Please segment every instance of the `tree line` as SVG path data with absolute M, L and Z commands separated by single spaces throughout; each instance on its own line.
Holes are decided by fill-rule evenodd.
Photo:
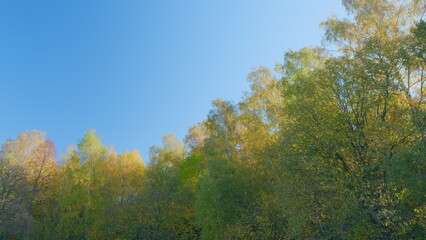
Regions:
M 308 47 L 285 53 L 284 61 L 273 69 L 257 67 L 249 75 L 250 89 L 238 103 L 216 99 L 205 121 L 191 127 L 183 141 L 170 134 L 163 137 L 163 145 L 150 148 L 149 164 L 145 165 L 137 151 L 118 153 L 111 147 L 103 145 L 95 130 L 89 130 L 76 145 L 71 145 L 58 160 L 54 142 L 47 139 L 44 132 L 36 130 L 23 132 L 15 139 L 9 139 L 2 146 L 0 153 L 0 239 L 422 239 L 426 234 L 426 70 L 426 43 L 425 2 L 418 0 L 378 0 L 372 1 L 342 0 L 349 17 L 342 19 L 331 17 L 321 24 L 325 31 L 323 47 Z

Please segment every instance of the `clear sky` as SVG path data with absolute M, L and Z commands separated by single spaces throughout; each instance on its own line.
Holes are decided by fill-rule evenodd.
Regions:
M 8 138 L 15 138 L 20 131 L 38 129 L 45 131 L 48 137 L 55 142 L 59 152 L 64 152 L 67 145 L 77 143 L 87 129 L 95 128 L 105 145 L 114 145 L 119 153 L 125 150 L 139 149 L 146 162 L 150 145 L 160 145 L 163 134 L 174 132 L 183 139 L 189 126 L 205 119 L 215 98 L 237 101 L 248 88 L 246 77 L 253 67 L 261 65 L 271 67 L 282 61 L 284 52 L 289 49 L 298 49 L 305 46 L 320 45 L 323 34 L 318 24 L 330 15 L 345 16 L 339 0 L 239 0 L 192 0 L 149 1 L 115 0 L 90 1 L 86 0 L 60 1 L 16 1 L 0 2 L 0 88 L 1 92 L 0 139 L 2 143 Z

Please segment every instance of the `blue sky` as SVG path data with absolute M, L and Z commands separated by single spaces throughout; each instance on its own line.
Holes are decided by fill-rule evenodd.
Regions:
M 282 61 L 285 50 L 321 44 L 322 34 L 318 24 L 330 15 L 345 16 L 339 0 L 282 0 L 234 1 L 230 0 L 200 1 L 161 1 L 111 1 L 106 0 L 98 1 L 77 0 L 73 1 L 40 1 L 1 1 L 0 6 L 0 85 L 1 95 L 0 142 L 16 137 L 20 131 L 39 129 L 45 131 L 50 139 L 54 141 L 59 152 L 64 152 L 67 145 L 77 143 L 87 129 L 95 128 L 105 145 L 114 145 L 119 153 L 125 150 L 139 149 L 146 162 L 150 145 L 160 145 L 163 134 L 173 132 L 183 139 L 189 126 L 205 119 L 215 98 L 237 101 L 248 88 L 246 77 L 254 66 L 273 66 Z

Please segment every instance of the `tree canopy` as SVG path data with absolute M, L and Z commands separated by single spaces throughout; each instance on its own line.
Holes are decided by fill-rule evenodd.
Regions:
M 22 132 L 16 139 L 9 139 L 2 146 L 0 153 L 0 239 L 424 239 L 426 229 L 426 2 L 418 0 L 341 0 L 349 15 L 343 19 L 332 17 L 320 24 L 324 29 L 324 46 L 286 51 L 283 62 L 272 69 L 265 67 L 255 67 L 248 77 L 250 88 L 237 103 L 219 99 L 213 101 L 212 108 L 205 120 L 189 128 L 186 138 L 180 141 L 174 134 L 164 135 L 162 145 L 150 148 L 150 158 L 146 165 L 137 150 L 118 153 L 112 147 L 103 145 L 95 130 L 88 130 L 76 145 L 71 145 L 58 161 L 54 143 L 40 130 Z

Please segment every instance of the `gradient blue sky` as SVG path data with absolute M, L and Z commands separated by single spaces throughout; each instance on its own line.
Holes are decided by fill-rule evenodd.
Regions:
M 89 1 L 85 0 L 61 1 L 16 1 L 0 2 L 0 85 L 1 93 L 0 142 L 16 137 L 20 131 L 38 129 L 45 131 L 50 139 L 54 141 L 59 152 L 64 152 L 67 145 L 77 143 L 87 129 L 95 128 L 105 145 L 114 145 L 119 153 L 127 149 L 138 149 L 146 162 L 150 145 L 160 145 L 163 134 L 174 132 L 182 139 L 190 126 L 206 118 L 212 102 L 217 97 L 237 102 L 248 88 L 246 77 L 253 67 L 261 65 L 271 67 L 282 61 L 284 52 L 289 49 L 298 49 L 305 46 L 320 45 L 322 34 L 318 24 L 330 15 L 345 16 L 339 0 L 282 0 L 234 1 L 230 0 L 198 1 L 130 1 Z

